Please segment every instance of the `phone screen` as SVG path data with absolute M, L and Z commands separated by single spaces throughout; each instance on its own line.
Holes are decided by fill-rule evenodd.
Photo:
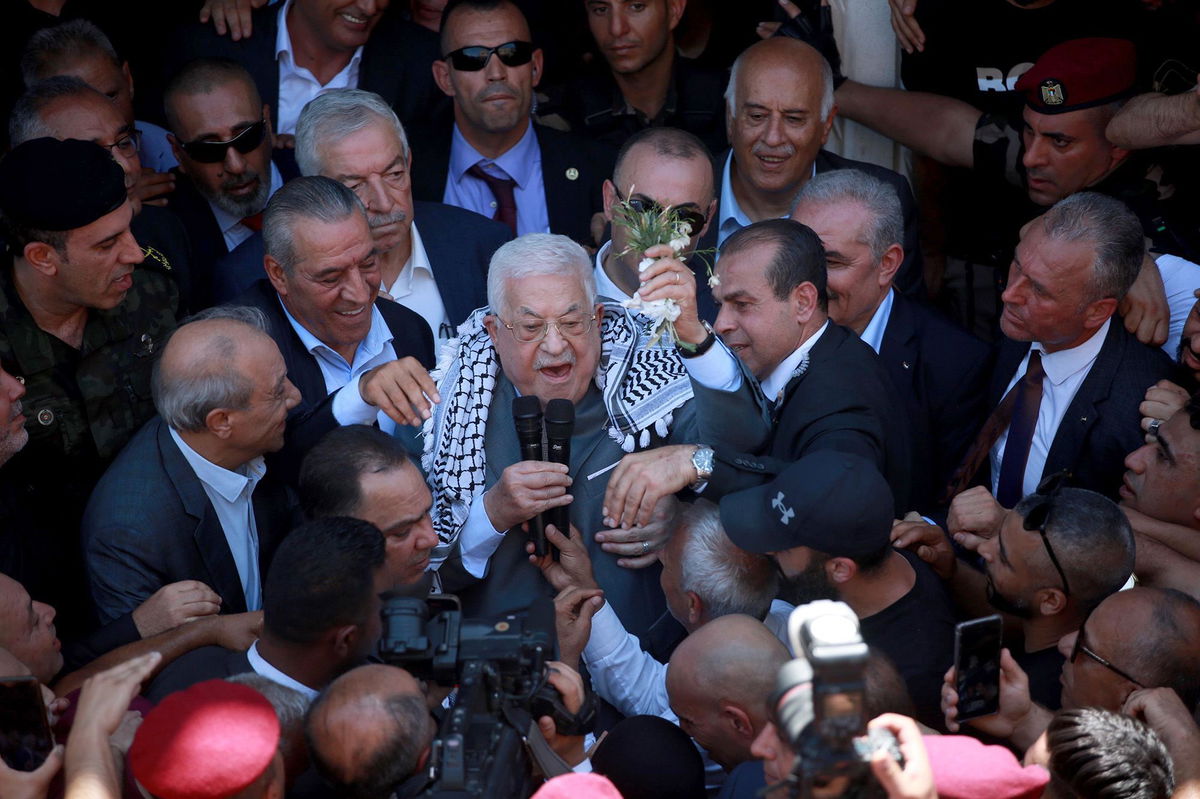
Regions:
M 955 656 L 958 720 L 962 721 L 996 713 L 999 708 L 1000 674 L 1000 654 L 1002 639 L 1002 620 L 999 614 L 959 623 L 956 627 Z
M 33 771 L 44 761 L 53 748 L 54 743 L 37 679 L 31 676 L 0 677 L 0 755 L 10 768 L 21 771 Z

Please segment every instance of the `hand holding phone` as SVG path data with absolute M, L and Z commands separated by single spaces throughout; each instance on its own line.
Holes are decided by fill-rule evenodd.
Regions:
M 958 696 L 957 707 L 957 721 L 961 722 L 998 712 L 1000 689 L 1000 655 L 1002 642 L 1003 622 L 998 614 L 958 623 L 955 638 L 955 689 Z

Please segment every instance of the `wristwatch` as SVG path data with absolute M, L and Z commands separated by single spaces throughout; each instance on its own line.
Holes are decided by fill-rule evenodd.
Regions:
M 688 486 L 693 491 L 701 491 L 707 484 L 713 472 L 714 454 L 712 448 L 706 445 L 698 445 L 692 455 L 691 462 L 697 473 L 697 480 Z
M 702 321 L 702 325 L 708 332 L 707 337 L 697 344 L 680 341 L 676 342 L 677 350 L 681 358 L 694 358 L 702 355 L 708 351 L 714 344 L 716 340 L 716 335 L 712 328 L 707 321 Z

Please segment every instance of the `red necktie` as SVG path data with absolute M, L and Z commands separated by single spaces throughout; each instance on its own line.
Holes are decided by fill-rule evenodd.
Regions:
M 496 201 L 497 210 L 492 218 L 509 226 L 515 236 L 517 232 L 517 210 L 514 191 L 516 185 L 515 180 L 508 178 L 500 178 L 486 172 L 480 165 L 476 164 L 469 168 L 467 173 L 485 183 L 491 191 Z
M 241 224 L 255 232 L 261 232 L 262 228 L 262 212 L 260 212 L 241 219 Z

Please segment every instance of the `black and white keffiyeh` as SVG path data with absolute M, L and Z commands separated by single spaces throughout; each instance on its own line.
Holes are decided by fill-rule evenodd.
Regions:
M 433 523 L 440 541 L 432 556 L 435 564 L 445 559 L 466 520 L 471 504 L 485 487 L 485 432 L 500 361 L 482 320 L 491 310 L 481 307 L 458 327 L 458 336 L 444 344 L 437 368 L 431 373 L 442 399 L 423 428 L 425 445 L 422 464 L 434 487 Z M 606 303 L 600 330 L 601 352 L 595 381 L 602 394 L 609 421 L 608 433 L 627 453 L 650 445 L 652 431 L 660 438 L 666 438 L 676 410 L 693 397 L 687 372 L 673 345 L 647 346 L 651 335 L 646 321 L 616 303 Z

